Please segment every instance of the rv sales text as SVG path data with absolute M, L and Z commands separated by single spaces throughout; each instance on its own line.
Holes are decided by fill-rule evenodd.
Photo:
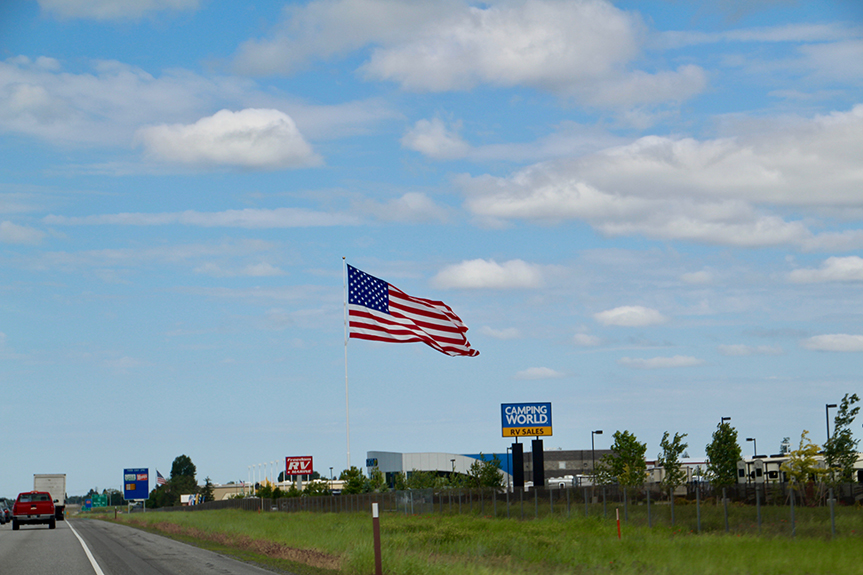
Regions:
M 524 405 L 520 406 L 507 406 L 504 411 L 506 421 L 509 426 L 520 425 L 543 425 L 549 423 L 548 406 L 542 405 Z

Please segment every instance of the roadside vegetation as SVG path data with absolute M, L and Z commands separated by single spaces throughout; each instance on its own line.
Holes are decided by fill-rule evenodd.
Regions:
M 720 531 L 696 534 L 681 527 L 624 523 L 618 540 L 615 520 L 596 517 L 549 518 L 537 520 L 495 519 L 474 515 L 383 516 L 381 522 L 384 572 L 391 575 L 512 574 L 532 573 L 637 574 L 826 574 L 836 575 L 858 573 L 863 560 L 863 548 L 859 535 L 863 526 L 863 511 L 858 508 L 843 508 L 838 516 L 844 534 L 831 541 L 829 524 L 822 516 L 801 508 L 800 523 L 807 526 L 793 539 L 766 525 L 762 535 L 751 533 L 726 534 Z M 373 573 L 372 521 L 367 514 L 261 513 L 237 510 L 119 514 L 118 521 L 232 553 L 243 558 L 297 573 L 339 573 L 361 575 Z M 113 514 L 103 517 L 113 521 Z

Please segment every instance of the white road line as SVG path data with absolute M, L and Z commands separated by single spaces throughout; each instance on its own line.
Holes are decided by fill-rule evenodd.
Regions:
M 75 536 L 79 541 L 83 549 L 93 568 L 96 575 L 105 575 L 98 564 L 84 541 L 81 537 L 68 521 L 66 521 Z

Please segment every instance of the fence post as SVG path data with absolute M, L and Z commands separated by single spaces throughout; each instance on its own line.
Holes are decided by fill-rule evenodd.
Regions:
M 628 505 L 627 490 L 625 486 L 624 487 L 623 491 L 624 501 L 624 509 L 625 511 L 624 516 L 624 520 L 628 522 Z
M 650 490 L 647 486 L 646 491 L 647 510 L 648 522 L 648 527 L 652 529 L 652 522 L 651 509 L 650 502 L 651 504 L 650 495 Z
M 836 533 L 835 526 L 835 514 L 834 505 L 835 501 L 833 492 L 833 488 L 829 488 L 828 494 L 829 500 L 830 511 L 831 525 L 831 539 L 835 538 Z
M 567 503 L 566 504 L 566 515 L 568 519 L 570 516 L 570 489 L 565 487 Z
M 675 524 L 675 520 L 674 497 L 674 490 L 672 487 L 669 491 L 671 511 L 671 522 L 672 528 Z
M 535 518 L 538 519 L 538 489 L 535 485 L 533 489 L 534 490 L 535 498 Z
M 757 483 L 755 487 L 756 492 L 756 496 L 757 518 L 758 531 L 760 535 L 762 520 L 761 514 L 760 493 L 760 489 Z
M 510 516 L 510 490 L 509 481 L 507 486 L 506 493 L 506 515 L 508 519 Z
M 603 504 L 603 514 L 604 518 L 607 518 L 606 494 L 606 488 L 604 485 L 602 490 Z
M 585 517 L 589 516 L 588 500 L 587 491 L 587 487 L 585 487 L 583 492 L 585 507 Z
M 724 510 L 725 528 L 726 533 L 729 532 L 729 526 L 728 505 L 728 501 L 726 495 L 726 488 L 723 486 L 722 493 Z
M 700 503 L 700 490 L 701 486 L 699 481 L 696 485 L 696 500 L 697 522 L 697 533 L 701 533 L 701 526 Z
M 519 489 L 520 493 L 521 511 L 521 519 L 523 522 L 524 518 L 524 496 L 523 498 L 524 491 L 523 487 Z
M 792 531 L 792 536 L 793 538 L 796 534 L 795 509 L 795 504 L 794 491 L 793 486 L 790 491 L 790 501 L 791 505 L 790 506 L 791 515 Z

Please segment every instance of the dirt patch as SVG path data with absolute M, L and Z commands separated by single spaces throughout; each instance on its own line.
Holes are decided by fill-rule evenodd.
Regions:
M 341 557 L 313 550 L 295 548 L 269 541 L 252 539 L 247 536 L 205 532 L 194 528 L 180 526 L 169 522 L 149 523 L 132 519 L 123 522 L 130 525 L 153 530 L 170 535 L 181 536 L 214 543 L 239 550 L 247 551 L 271 558 L 284 560 L 326 570 L 339 571 L 341 567 Z

